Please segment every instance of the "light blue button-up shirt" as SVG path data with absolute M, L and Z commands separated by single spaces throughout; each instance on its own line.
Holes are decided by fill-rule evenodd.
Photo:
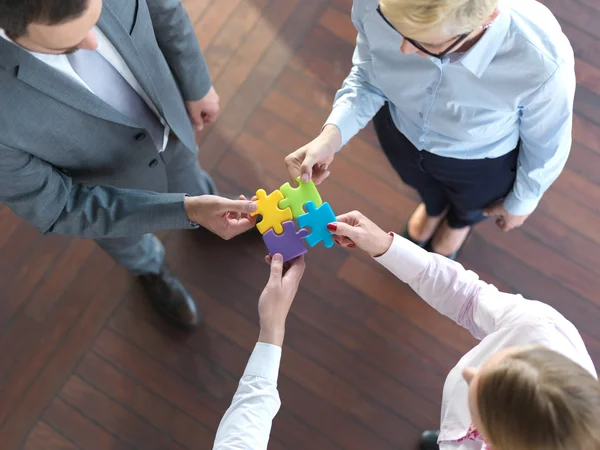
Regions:
M 397 128 L 418 148 L 441 156 L 463 159 L 495 158 L 512 151 L 521 139 L 516 182 L 504 202 L 505 210 L 514 215 L 529 214 L 535 209 L 543 194 L 559 175 L 565 164 L 570 150 L 575 79 L 573 50 L 555 18 L 547 8 L 534 0 L 503 0 L 499 5 L 500 13 L 478 42 L 465 54 L 453 54 L 440 60 L 400 52 L 402 37 L 375 11 L 380 0 L 353 0 L 352 20 L 358 31 L 357 44 L 353 58 L 353 68 L 336 96 L 332 112 L 326 123 L 335 125 L 341 130 L 343 146 L 368 123 L 385 102 L 389 102 L 392 116 Z

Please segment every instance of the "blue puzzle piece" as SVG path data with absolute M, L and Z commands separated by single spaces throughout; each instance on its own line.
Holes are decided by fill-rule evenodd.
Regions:
M 334 245 L 334 241 L 332 237 L 332 233 L 327 229 L 327 224 L 338 221 L 330 206 L 327 202 L 323 203 L 318 209 L 313 201 L 308 201 L 305 206 L 307 213 L 299 216 L 297 219 L 298 223 L 301 228 L 309 227 L 311 230 L 311 234 L 306 237 L 306 243 L 311 247 L 313 247 L 322 241 L 325 247 L 329 248 Z

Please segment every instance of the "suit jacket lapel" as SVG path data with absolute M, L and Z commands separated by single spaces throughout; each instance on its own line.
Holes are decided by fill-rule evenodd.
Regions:
M 48 66 L 20 47 L 0 38 L 0 65 L 9 71 L 16 66 L 16 76 L 22 81 L 28 84 L 37 90 L 57 100 L 83 112 L 106 120 L 132 127 L 139 127 L 134 122 L 114 109 L 94 95 L 89 90 L 70 79 L 60 72 Z M 162 110 L 156 89 L 144 62 L 135 46 L 131 37 L 114 13 L 110 9 L 105 2 L 103 10 L 98 26 L 120 53 L 135 77 L 161 114 Z
M 138 127 L 135 123 L 112 108 L 83 87 L 55 69 L 49 67 L 25 50 L 18 46 L 0 37 L 0 67 L 13 74 L 20 80 L 37 90 L 59 101 L 85 113 L 110 121 L 133 127 Z
M 162 110 L 156 88 L 152 80 L 150 73 L 135 44 L 131 36 L 105 0 L 103 7 L 103 12 L 99 21 L 98 26 L 117 50 L 125 61 L 136 79 L 146 93 L 150 98 L 157 110 L 162 114 Z M 138 17 L 141 13 L 142 7 L 146 7 L 145 2 L 139 1 L 137 12 Z
M 62 73 L 48 66 L 23 50 L 19 56 L 19 65 L 17 75 L 19 79 L 41 92 L 76 109 L 99 118 L 132 127 L 140 127 L 130 119 L 114 109 L 96 96 L 83 86 L 67 77 Z

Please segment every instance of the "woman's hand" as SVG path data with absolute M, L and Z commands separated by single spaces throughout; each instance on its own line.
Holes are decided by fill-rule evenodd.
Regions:
M 339 148 L 341 144 L 341 134 L 338 128 L 333 125 L 327 125 L 323 130 L 319 136 L 309 143 L 286 157 L 285 162 L 290 177 L 295 181 L 298 176 L 305 183 L 312 179 L 315 184 L 319 184 L 329 176 L 329 166 L 333 161 L 336 152 Z
M 258 307 L 260 322 L 260 332 L 259 341 L 275 345 L 282 346 L 285 332 L 286 320 L 291 306 L 296 294 L 305 269 L 304 257 L 302 256 L 284 264 L 282 254 L 275 254 L 272 258 L 267 256 L 266 260 L 271 266 L 270 278 L 260 297 Z
M 504 207 L 502 202 L 498 202 L 493 205 L 484 209 L 483 216 L 495 218 L 496 225 L 503 231 L 507 232 L 522 225 L 529 216 L 530 215 L 514 215 L 509 213 Z
M 328 225 L 328 230 L 335 235 L 334 240 L 342 246 L 351 248 L 357 247 L 375 257 L 380 256 L 388 251 L 391 245 L 393 240 L 392 236 L 384 231 L 358 211 L 354 211 L 349 213 L 338 216 L 337 221 Z

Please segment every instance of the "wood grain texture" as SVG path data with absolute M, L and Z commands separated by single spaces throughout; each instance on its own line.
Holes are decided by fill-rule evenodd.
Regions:
M 168 263 L 196 298 L 206 323 L 192 333 L 174 329 L 158 316 L 133 278 L 109 259 L 93 242 L 56 236 L 43 236 L 0 204 L 0 448 L 34 450 L 121 450 L 142 449 L 193 450 L 210 448 L 220 419 L 229 405 L 258 334 L 257 299 L 267 279 L 263 242 L 255 232 L 225 242 L 206 232 L 160 232 L 166 246 Z M 341 249 L 316 247 L 308 253 L 306 274 L 289 317 L 279 385 L 283 405 L 273 423 L 270 450 L 416 449 L 420 430 L 438 427 L 443 382 L 448 371 L 475 342 L 468 333 L 427 306 L 414 293 L 366 255 Z M 220 120 L 199 135 L 200 160 L 225 194 L 251 194 L 260 188 L 275 189 L 288 180 L 283 157 L 315 137 L 329 114 L 333 97 L 349 71 L 357 32 L 350 21 L 351 0 L 183 0 L 194 25 L 221 100 Z M 467 240 L 459 261 L 499 289 L 548 303 L 559 310 L 580 329 L 593 360 L 600 363 L 600 301 L 597 294 L 600 265 L 600 31 L 600 8 L 595 0 L 543 1 L 556 15 L 575 52 L 578 87 L 575 100 L 573 146 L 567 166 L 523 228 L 503 235 L 492 223 L 481 224 Z M 358 209 L 387 230 L 401 231 L 420 198 L 401 182 L 381 151 L 371 123 L 336 156 L 330 178 L 318 189 L 337 214 Z

